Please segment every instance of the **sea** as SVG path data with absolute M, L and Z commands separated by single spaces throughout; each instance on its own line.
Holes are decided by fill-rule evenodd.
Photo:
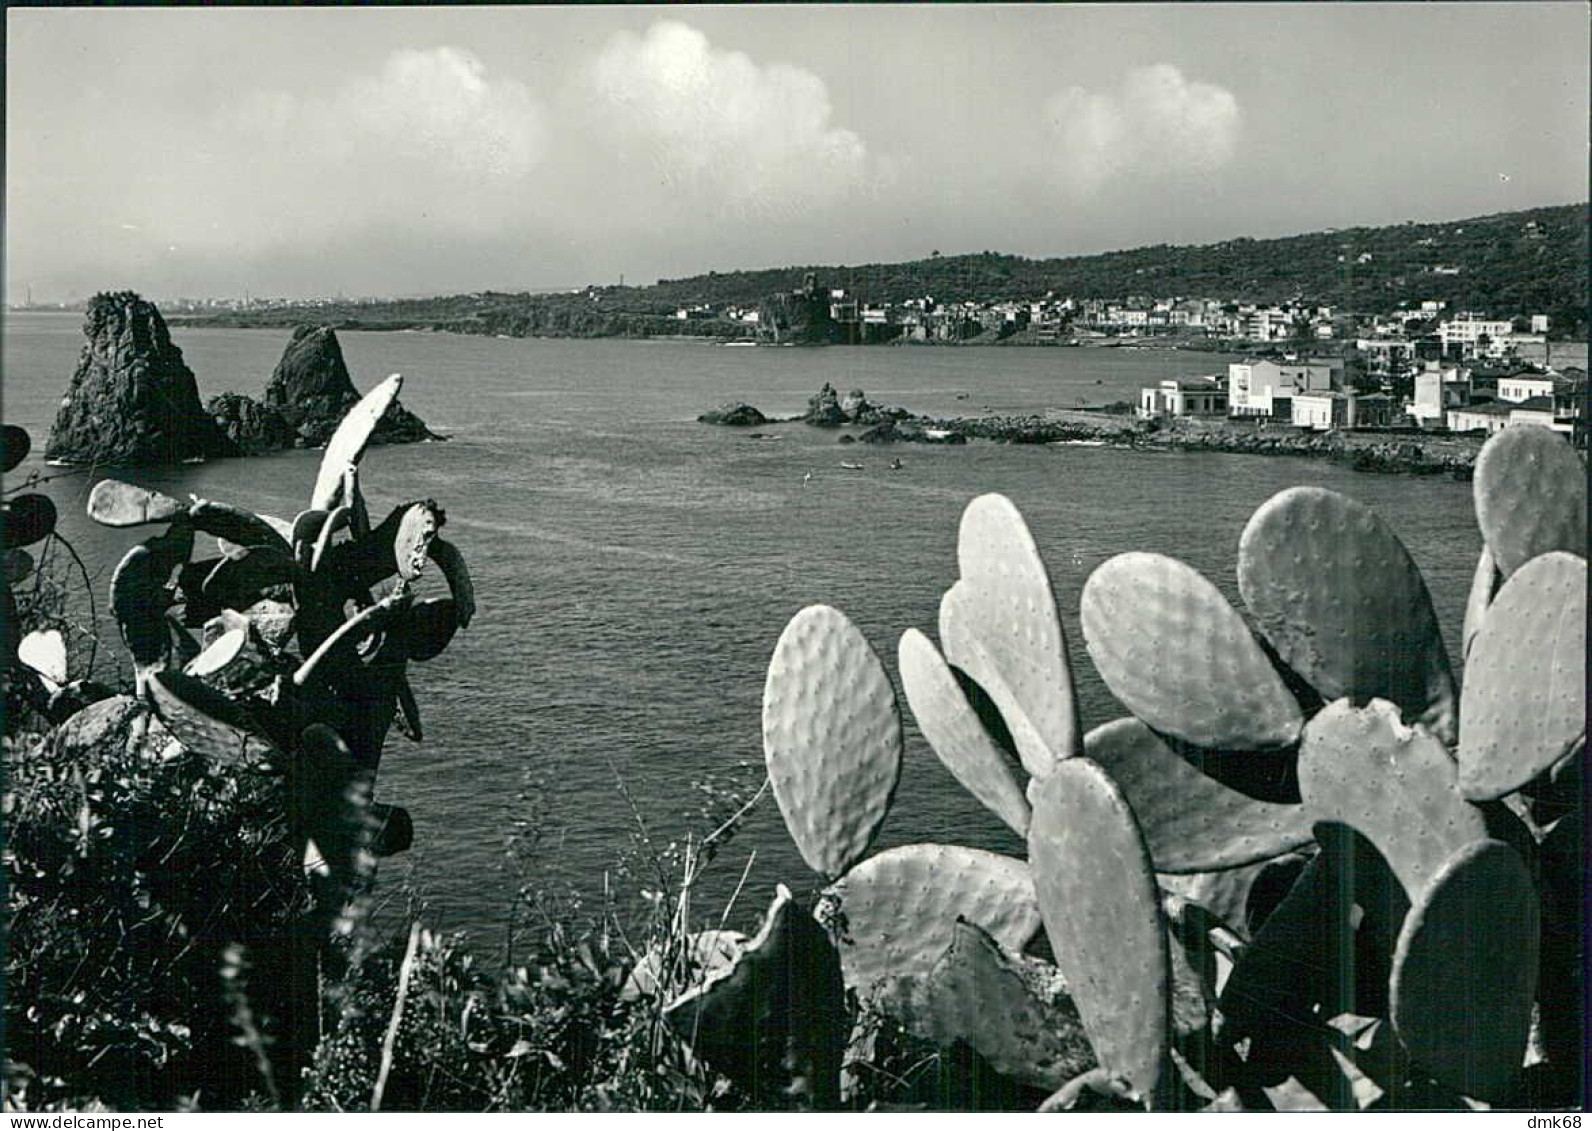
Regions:
M 836 433 L 788 423 L 750 430 L 700 425 L 695 416 L 730 399 L 750 402 L 772 417 L 796 415 L 823 383 L 931 414 L 1026 413 L 1127 399 L 1161 378 L 1214 372 L 1230 359 L 1209 354 L 1101 348 L 727 347 L 698 342 L 510 339 L 413 332 L 339 333 L 356 384 L 364 390 L 392 372 L 404 374 L 402 401 L 449 441 L 369 450 L 361 481 L 376 520 L 403 501 L 432 497 L 446 509 L 445 534 L 463 550 L 476 583 L 479 615 L 441 657 L 410 669 L 427 736 L 418 746 L 394 731 L 382 762 L 377 799 L 406 806 L 415 821 L 414 850 L 382 864 L 383 899 L 490 949 L 509 944 L 510 923 L 524 920 L 523 884 L 534 883 L 555 906 L 593 909 L 607 899 L 626 917 L 642 914 L 664 884 L 649 862 L 680 855 L 762 781 L 760 706 L 768 660 L 784 624 L 806 604 L 841 608 L 865 634 L 896 681 L 896 642 L 907 627 L 935 634 L 939 597 L 956 579 L 956 534 L 962 508 L 981 492 L 1004 492 L 1023 512 L 1048 567 L 1071 649 L 1086 728 L 1124 715 L 1089 663 L 1078 624 L 1079 592 L 1092 569 L 1130 549 L 1172 555 L 1199 569 L 1236 603 L 1235 552 L 1246 517 L 1272 494 L 1299 483 L 1326 486 L 1370 505 L 1392 523 L 1425 575 L 1452 657 L 1480 542 L 1466 482 L 1361 473 L 1306 459 L 1064 445 L 840 446 Z M 749 927 L 781 881 L 799 893 L 816 887 L 766 793 L 703 870 L 691 904 L 700 920 Z M 61 473 L 38 458 L 82 345 L 81 315 L 24 313 L 4 319 L 4 418 L 31 431 L 35 452 L 7 480 Z M 908 742 L 899 789 L 878 845 L 942 841 L 1022 854 L 1022 843 L 949 777 L 917 730 L 901 695 Z M 306 506 L 320 454 L 299 452 L 119 475 L 177 495 L 193 493 L 290 519 Z M 289 339 L 287 330 L 173 328 L 205 398 L 226 390 L 259 395 Z M 102 615 L 110 573 L 123 551 L 149 532 L 100 529 L 83 512 L 95 475 L 76 471 L 43 484 L 61 511 L 60 529 L 85 559 Z M 95 676 L 117 675 L 114 629 L 98 651 Z M 441 577 L 425 575 L 421 594 L 446 592 Z

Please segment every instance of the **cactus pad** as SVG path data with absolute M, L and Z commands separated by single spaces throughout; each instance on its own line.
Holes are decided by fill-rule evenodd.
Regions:
M 673 980 L 664 975 L 665 963 L 671 960 L 684 968 L 683 972 L 691 985 L 695 985 L 730 965 L 745 949 L 749 941 L 744 934 L 733 930 L 711 929 L 695 932 L 685 937 L 683 949 L 667 956 L 664 947 L 657 942 L 650 946 L 633 967 L 620 993 L 621 1000 L 633 1001 L 658 995 L 660 980 L 673 984 Z
M 921 844 L 890 849 L 867 859 L 825 890 L 818 912 L 836 938 L 847 985 L 864 994 L 888 976 L 927 973 L 949 946 L 958 917 L 977 924 L 1009 948 L 1020 951 L 1039 929 L 1040 917 L 1028 868 L 1022 861 L 982 850 L 949 845 Z
M 1513 573 L 1498 593 L 1474 641 L 1466 672 L 1462 696 L 1463 729 L 1458 753 L 1460 789 L 1473 800 L 1492 800 L 1521 788 L 1558 762 L 1586 730 L 1586 561 L 1572 554 L 1552 551 L 1531 560 Z
M 1161 888 L 1203 908 L 1245 942 L 1252 939 L 1289 890 L 1308 861 L 1306 857 L 1297 853 L 1289 853 L 1272 859 L 1218 871 L 1183 874 L 1159 874 L 1157 878 Z
M 19 641 L 16 657 L 25 665 L 40 675 L 46 682 L 47 687 L 52 690 L 69 682 L 67 647 L 61 631 L 53 629 L 31 631 Z
M 1078 1074 L 1095 1066 L 1095 1059 L 1059 972 L 1047 963 L 1012 952 L 974 924 L 959 920 L 954 927 L 951 944 L 927 975 L 892 978 L 885 1002 L 888 1014 L 916 1036 L 947 1048 L 963 1040 L 1001 1074 L 1026 1085 L 1054 1090 Z
M 188 504 L 157 491 L 113 479 L 104 479 L 94 485 L 87 503 L 88 517 L 101 524 L 112 527 L 126 527 L 154 523 L 168 522 L 187 511 Z
M 1495 595 L 1502 580 L 1489 548 L 1484 545 L 1480 553 L 1470 592 L 1468 597 L 1463 620 L 1461 658 L 1468 660 L 1474 637 L 1478 633 L 1489 606 Z
M 1404 546 L 1374 510 L 1322 487 L 1294 487 L 1276 495 L 1256 510 L 1241 535 L 1237 573 L 1242 597 L 1280 656 L 1328 701 L 1347 696 L 1361 701 L 1377 696 L 1398 704 L 1407 720 L 1421 722 L 1447 743 L 1457 736 L 1457 696 L 1450 667 L 1425 582 Z
M 473 583 L 463 556 L 453 544 L 439 537 L 433 537 L 428 548 L 429 556 L 443 575 L 455 602 L 458 627 L 462 629 L 468 627 L 475 613 L 476 605 Z
M 291 545 L 272 525 L 253 513 L 231 505 L 198 499 L 188 510 L 189 517 L 196 528 L 236 547 L 268 546 L 291 557 Z
M 270 760 L 275 750 L 252 718 L 226 695 L 181 672 L 168 670 L 155 673 L 150 685 L 156 713 L 171 733 L 191 752 L 217 762 L 248 765 Z
M 237 658 L 244 648 L 248 639 L 248 630 L 245 626 L 230 628 L 219 635 L 185 666 L 185 674 L 195 678 L 202 678 L 222 671 Z
M 394 558 L 399 576 L 405 580 L 412 580 L 420 575 L 428 559 L 428 549 L 442 522 L 441 512 L 433 503 L 414 503 L 403 511 L 393 547 Z
M 1587 543 L 1586 518 L 1586 469 L 1566 439 L 1546 428 L 1530 425 L 1509 427 L 1490 438 L 1477 457 L 1472 483 L 1478 524 L 1500 572 L 1507 578 L 1536 556 L 1555 550 L 1585 555 Z
M 8 548 L 26 547 L 50 535 L 56 528 L 57 512 L 53 501 L 46 495 L 33 493 L 13 497 L 4 501 L 4 534 L 3 545 Z
M 393 374 L 372 388 L 345 415 L 326 446 L 311 498 L 311 509 L 329 510 L 340 502 L 351 502 L 340 497 L 344 494 L 344 479 L 348 467 L 358 465 L 376 425 L 397 397 L 402 385 L 402 375 Z
M 866 852 L 886 814 L 899 777 L 903 739 L 896 699 L 883 665 L 859 630 L 838 609 L 816 604 L 803 609 L 786 626 L 771 658 L 764 690 L 763 731 L 766 759 L 773 791 L 786 824 L 806 863 L 828 878 L 840 875 Z
M 997 706 L 1014 736 L 1022 762 L 1033 777 L 1044 777 L 1056 760 L 1069 757 L 1081 749 L 1081 729 L 1066 644 L 1050 580 L 1033 539 L 1016 507 L 1003 495 L 989 494 L 973 499 L 962 515 L 958 541 L 960 580 L 941 603 L 940 641 L 947 660 L 974 679 Z
M 1106 772 L 1092 760 L 1080 757 L 1062 761 L 1051 775 L 1039 783 L 1029 837 L 1030 865 L 1047 935 L 1100 1065 L 1113 1076 L 1127 1080 L 1142 1098 L 1153 1096 L 1165 1063 L 1171 1026 L 1169 997 L 1171 976 L 1167 932 L 1147 847 L 1128 802 Z
M 847 1035 L 844 993 L 839 961 L 822 928 L 795 903 L 782 885 L 761 930 L 733 964 L 667 1007 L 663 1017 L 709 1064 L 746 1090 L 758 1108 L 793 1106 L 822 1110 L 838 1106 L 840 1069 Z
M 1391 984 L 1393 1023 L 1412 1058 L 1442 1083 L 1462 1093 L 1495 1103 L 1507 1097 L 1524 1064 L 1538 969 L 1539 906 L 1529 873 L 1513 850 L 1498 841 L 1482 840 L 1462 847 L 1445 862 L 1407 915 L 1398 941 Z
M 1303 721 L 1299 706 L 1240 615 L 1205 577 L 1184 563 L 1162 555 L 1136 552 L 1117 555 L 1098 567 L 1087 580 L 1081 597 L 1081 623 L 1088 653 L 1113 694 L 1138 717 L 1157 730 L 1207 749 L 1260 749 L 1293 744 Z
M 1009 767 L 1005 754 L 987 732 L 947 664 L 931 641 L 916 629 L 908 629 L 901 637 L 898 655 L 899 669 L 906 696 L 919 726 L 942 763 L 963 786 L 1021 836 L 1026 836 L 1031 810 Z
M 1404 727 L 1393 704 L 1376 699 L 1363 709 L 1341 699 L 1326 708 L 1306 725 L 1298 763 L 1300 795 L 1313 820 L 1342 823 L 1364 835 L 1384 858 L 1412 901 L 1417 898 L 1439 866 L 1461 847 L 1488 835 L 1482 812 L 1464 800 L 1459 791 L 1456 765 L 1441 742 L 1421 729 Z
M 1303 806 L 1260 802 L 1209 777 L 1172 750 L 1144 722 L 1128 717 L 1096 728 L 1085 737 L 1085 753 L 1108 773 L 1133 809 L 1157 871 L 1168 873 L 1209 872 L 1259 862 L 1310 842 L 1311 817 Z

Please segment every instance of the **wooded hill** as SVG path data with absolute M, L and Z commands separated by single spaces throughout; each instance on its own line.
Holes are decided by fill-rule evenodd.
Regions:
M 1432 298 L 1499 317 L 1549 313 L 1556 337 L 1586 337 L 1588 280 L 1588 208 L 1581 203 L 1442 222 L 1339 229 L 1274 239 L 1241 238 L 1202 246 L 1159 245 L 1080 257 L 1035 259 L 987 251 L 888 264 L 794 266 L 666 279 L 647 287 L 606 286 L 555 294 L 482 293 L 441 298 L 287 307 L 204 318 L 208 322 L 265 325 L 311 320 L 349 327 L 425 326 L 470 332 L 588 336 L 733 332 L 734 324 L 677 322 L 675 309 L 696 304 L 754 306 L 771 294 L 791 291 L 811 271 L 823 287 L 844 287 L 862 302 L 889 303 L 930 295 L 940 302 L 1064 297 L 1124 300 L 1135 296 L 1208 298 L 1236 302 L 1313 302 L 1351 311 L 1379 313 Z

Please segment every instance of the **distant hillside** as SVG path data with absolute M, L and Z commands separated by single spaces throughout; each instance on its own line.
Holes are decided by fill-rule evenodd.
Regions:
M 1546 313 L 1552 317 L 1556 337 L 1586 337 L 1588 280 L 1588 209 L 1583 203 L 1434 223 L 1341 229 L 1268 240 L 1242 238 L 1203 246 L 1160 245 L 1088 256 L 1041 259 L 994 253 L 942 256 L 895 264 L 813 265 L 718 273 L 661 281 L 650 287 L 599 287 L 567 294 L 482 294 L 444 298 L 277 309 L 204 320 L 278 325 L 307 317 L 344 326 L 409 325 L 470 332 L 594 336 L 737 332 L 733 323 L 674 321 L 676 308 L 698 304 L 755 306 L 772 293 L 787 292 L 812 271 L 824 287 L 843 286 L 864 302 L 896 302 L 929 294 L 941 302 L 1035 298 L 1046 295 L 1115 299 L 1172 295 L 1250 302 L 1310 301 L 1373 314 L 1430 298 L 1498 316 Z

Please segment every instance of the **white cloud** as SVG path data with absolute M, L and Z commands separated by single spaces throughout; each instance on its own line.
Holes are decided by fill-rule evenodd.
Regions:
M 702 32 L 678 21 L 657 22 L 642 36 L 626 31 L 613 35 L 595 59 L 589 74 L 601 126 L 623 156 L 640 151 L 648 174 L 666 185 L 710 193 L 734 210 L 745 213 L 794 212 L 842 199 L 878 175 L 878 168 L 871 168 L 865 143 L 857 133 L 833 124 L 831 103 L 825 82 L 810 71 L 788 64 L 759 64 L 741 52 L 716 49 Z
M 419 219 L 467 230 L 498 221 L 521 200 L 549 142 L 545 109 L 527 86 L 516 79 L 493 77 L 477 57 L 459 48 L 442 46 L 424 50 L 404 49 L 391 52 L 376 73 L 350 77 L 328 95 L 312 96 L 261 90 L 218 115 L 216 129 L 227 137 L 226 151 L 248 153 L 248 161 L 215 171 L 235 193 L 260 197 L 262 188 L 274 189 L 260 228 L 306 227 L 313 231 L 331 227 L 402 224 Z
M 1239 104 L 1231 92 L 1217 85 L 1187 79 L 1177 67 L 1165 63 L 1128 70 L 1116 92 L 1096 93 L 1074 86 L 1056 95 L 1046 105 L 1046 119 L 1054 145 L 1051 162 L 1060 180 L 1086 195 L 1128 176 L 1161 176 L 1209 172 L 1227 163 L 1233 157 L 1243 122 Z

